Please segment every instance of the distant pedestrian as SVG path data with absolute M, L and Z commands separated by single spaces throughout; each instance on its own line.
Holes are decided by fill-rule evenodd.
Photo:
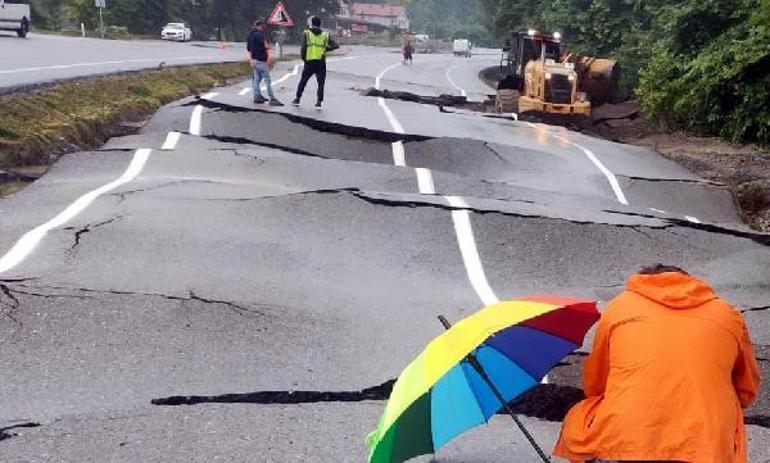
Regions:
M 403 64 L 413 64 L 413 58 L 414 48 L 410 40 L 406 40 L 402 47 L 403 60 Z
M 253 102 L 259 104 L 267 102 L 272 106 L 284 106 L 274 95 L 272 87 L 271 76 L 272 58 L 270 55 L 270 49 L 269 44 L 265 36 L 266 25 L 263 20 L 257 20 L 254 24 L 247 41 L 247 48 L 250 62 L 253 72 L 252 86 L 253 94 L 252 93 Z M 260 87 L 263 80 L 265 81 L 269 100 L 262 96 Z
M 317 101 L 315 107 L 321 109 L 324 97 L 324 91 L 326 76 L 326 52 L 339 48 L 338 44 L 330 37 L 329 33 L 321 29 L 321 19 L 314 15 L 310 20 L 310 28 L 305 30 L 302 37 L 301 56 L 304 62 L 303 72 L 297 89 L 296 96 L 292 103 L 295 106 L 299 106 L 301 98 L 307 83 L 311 76 L 315 75 L 318 87 L 317 92 Z
M 658 264 L 643 269 L 629 278 L 625 290 L 609 303 L 600 320 L 594 341 L 593 349 L 584 366 L 584 386 L 587 399 L 574 406 L 565 419 L 554 454 L 574 462 L 597 461 L 640 462 L 746 463 L 747 446 L 742 408 L 748 407 L 756 397 L 760 384 L 757 362 L 745 323 L 740 313 L 717 296 L 707 284 L 676 267 Z

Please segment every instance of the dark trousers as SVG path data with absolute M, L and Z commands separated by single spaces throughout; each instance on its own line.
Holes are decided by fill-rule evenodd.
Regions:
M 311 76 L 315 75 L 318 84 L 317 95 L 317 101 L 322 102 L 324 98 L 324 89 L 326 77 L 326 64 L 325 60 L 305 61 L 304 67 L 297 91 L 296 96 L 297 100 L 301 98 L 307 83 Z

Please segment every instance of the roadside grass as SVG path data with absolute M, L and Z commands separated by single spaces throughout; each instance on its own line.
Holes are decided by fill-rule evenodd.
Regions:
M 156 69 L 120 75 L 91 78 L 58 84 L 38 91 L 0 96 L 0 169 L 29 165 L 49 164 L 65 152 L 98 147 L 110 137 L 136 132 L 139 124 L 165 104 L 251 74 L 247 62 Z

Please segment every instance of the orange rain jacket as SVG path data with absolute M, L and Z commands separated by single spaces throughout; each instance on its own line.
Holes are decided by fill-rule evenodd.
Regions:
M 593 349 L 584 366 L 584 386 L 587 399 L 574 406 L 567 415 L 554 454 L 576 463 L 597 458 L 605 460 L 670 460 L 691 463 L 745 463 L 748 459 L 742 408 L 749 406 L 758 393 L 760 381 L 758 368 L 748 333 L 741 314 L 718 297 L 710 287 L 699 279 L 676 272 L 668 272 L 655 275 L 631 275 L 624 292 L 609 303 L 599 322 Z

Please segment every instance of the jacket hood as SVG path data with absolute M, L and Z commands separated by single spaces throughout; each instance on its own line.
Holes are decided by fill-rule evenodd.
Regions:
M 323 31 L 321 28 L 311 27 L 310 30 L 312 32 L 316 35 L 320 35 Z
M 672 309 L 692 309 L 718 297 L 711 287 L 704 282 L 694 277 L 677 272 L 666 272 L 654 275 L 633 274 L 627 282 L 627 290 L 636 293 L 665 306 Z

